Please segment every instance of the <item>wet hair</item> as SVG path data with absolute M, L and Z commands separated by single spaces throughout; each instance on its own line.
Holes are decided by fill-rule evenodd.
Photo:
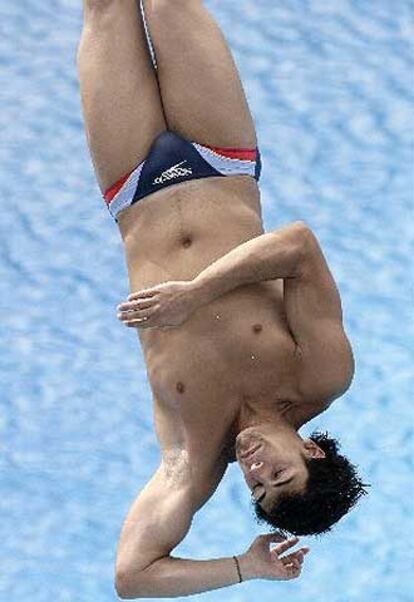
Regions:
M 328 436 L 328 433 L 315 432 L 308 437 L 326 453 L 324 458 L 312 458 L 305 461 L 309 476 L 304 493 L 298 494 L 287 494 L 280 497 L 276 504 L 269 513 L 265 512 L 258 503 L 253 501 L 254 511 L 259 522 L 266 522 L 279 531 L 283 536 L 296 535 L 318 535 L 331 531 L 331 527 L 353 507 L 361 496 L 369 493 L 363 488 L 371 485 L 362 483 L 357 473 L 356 467 L 349 462 L 346 458 L 338 453 L 340 445 L 338 441 Z

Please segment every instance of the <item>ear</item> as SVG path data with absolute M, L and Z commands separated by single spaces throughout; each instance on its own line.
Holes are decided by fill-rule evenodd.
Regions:
M 315 442 L 310 439 L 304 439 L 303 442 L 304 447 L 306 452 L 307 452 L 306 455 L 310 458 L 322 458 L 327 457 L 325 453 Z

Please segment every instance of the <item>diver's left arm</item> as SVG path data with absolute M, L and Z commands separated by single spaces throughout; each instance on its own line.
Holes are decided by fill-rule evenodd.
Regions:
M 235 560 L 230 556 L 205 560 L 194 560 L 172 556 L 173 549 L 183 540 L 190 528 L 193 516 L 212 494 L 225 468 L 224 464 L 209 486 L 198 487 L 186 454 L 171 450 L 171 457 L 165 456 L 155 474 L 133 503 L 124 522 L 117 551 L 115 587 L 121 599 L 154 598 L 169 598 L 189 595 L 230 586 L 239 583 L 239 576 Z M 292 551 L 299 538 L 285 539 L 277 533 L 257 537 L 247 551 L 237 556 L 241 574 L 243 580 L 259 579 L 290 580 L 300 576 L 304 557 L 310 548 L 305 547 Z M 268 549 L 271 543 L 278 544 L 273 550 Z M 289 554 L 282 556 L 289 549 Z

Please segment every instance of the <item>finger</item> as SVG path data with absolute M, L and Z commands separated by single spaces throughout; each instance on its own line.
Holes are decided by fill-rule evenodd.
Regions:
M 300 562 L 302 563 L 304 559 L 304 556 L 311 550 L 308 548 L 302 548 L 300 549 L 295 552 L 281 558 L 280 558 L 284 563 L 288 563 L 296 559 Z
M 299 538 L 295 536 L 295 537 L 290 538 L 277 545 L 274 549 L 274 550 L 278 556 L 287 550 L 291 548 L 296 545 L 299 541 Z
M 159 294 L 158 290 L 154 288 L 149 288 L 151 289 L 143 289 L 139 291 L 132 293 L 128 296 L 128 300 L 130 301 L 142 298 L 147 298 Z
M 299 558 L 300 562 L 302 563 L 304 560 L 305 555 L 309 553 L 310 549 L 308 548 L 302 548 L 296 553 L 298 558 Z
M 299 542 L 299 538 L 296 536 L 290 536 L 289 538 L 281 536 L 280 537 L 278 541 L 278 544 L 273 547 L 273 550 L 275 550 L 279 551 L 281 545 L 288 545 L 288 547 L 291 547 Z
M 284 569 L 290 571 L 300 571 L 302 570 L 302 566 L 301 563 L 296 560 L 295 560 L 291 562 L 285 565 L 284 564 Z
M 262 540 L 267 541 L 270 543 L 275 542 L 282 542 L 287 541 L 286 537 L 282 536 L 281 534 L 276 532 L 277 533 L 272 533 L 266 534 L 259 536 Z
M 125 326 L 138 326 L 138 325 L 148 321 L 148 316 L 144 316 L 141 318 L 135 318 L 128 320 L 124 321 Z
M 125 322 L 123 322 L 125 326 L 132 328 L 136 328 L 137 327 L 143 328 L 147 327 L 149 323 L 148 322 L 149 318 L 147 317 L 143 317 L 141 318 L 135 319 Z
M 145 322 L 143 322 L 139 324 L 138 323 L 134 325 L 130 325 L 129 328 L 141 331 L 144 330 L 149 330 L 153 329 L 158 328 L 156 325 Z
M 279 557 L 274 549 L 272 552 L 273 558 L 274 556 L 276 560 L 283 562 L 286 566 L 287 565 L 296 560 L 300 559 L 302 555 L 297 552 L 285 556 Z
M 287 558 L 283 559 L 279 559 L 278 562 L 282 562 L 283 566 L 286 567 L 293 566 L 297 568 L 301 568 L 303 564 L 303 559 L 299 559 L 298 557 Z
M 291 566 L 293 567 L 289 567 L 286 571 L 287 578 L 293 579 L 299 577 L 301 573 L 301 567 L 295 567 Z
M 152 296 L 151 298 L 139 299 L 133 301 L 125 302 L 122 303 L 117 306 L 117 310 L 121 312 L 137 309 L 143 308 L 150 307 L 153 302 L 154 302 L 154 298 Z
M 292 563 L 287 564 L 284 568 L 289 571 L 297 571 L 301 569 L 301 565 L 299 563 L 295 562 L 290 562 Z
M 294 558 L 286 559 L 282 558 L 284 559 L 279 559 L 279 563 L 281 561 L 285 567 L 294 566 L 300 566 L 302 565 L 302 561 L 298 559 Z
M 160 304 L 153 301 L 150 306 L 140 309 L 131 310 L 127 312 L 121 312 L 117 314 L 118 319 L 122 321 L 124 324 L 126 323 L 144 319 L 148 320 L 154 316 L 159 310 Z
M 149 310 L 153 308 L 147 307 L 146 308 L 136 309 L 117 313 L 117 318 L 122 321 L 129 321 L 142 318 L 146 316 L 149 316 L 150 314 Z
M 157 319 L 156 318 L 159 307 L 159 304 L 155 304 L 150 310 L 144 310 L 143 312 L 139 312 L 139 316 L 130 318 L 122 323 L 126 325 L 126 326 L 133 327 L 147 328 L 156 326 Z

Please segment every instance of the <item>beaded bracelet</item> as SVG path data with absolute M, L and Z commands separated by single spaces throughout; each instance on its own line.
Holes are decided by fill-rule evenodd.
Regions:
M 235 561 L 239 578 L 239 583 L 241 583 L 243 581 L 240 569 L 240 567 L 238 559 L 236 556 L 233 556 L 233 558 Z

